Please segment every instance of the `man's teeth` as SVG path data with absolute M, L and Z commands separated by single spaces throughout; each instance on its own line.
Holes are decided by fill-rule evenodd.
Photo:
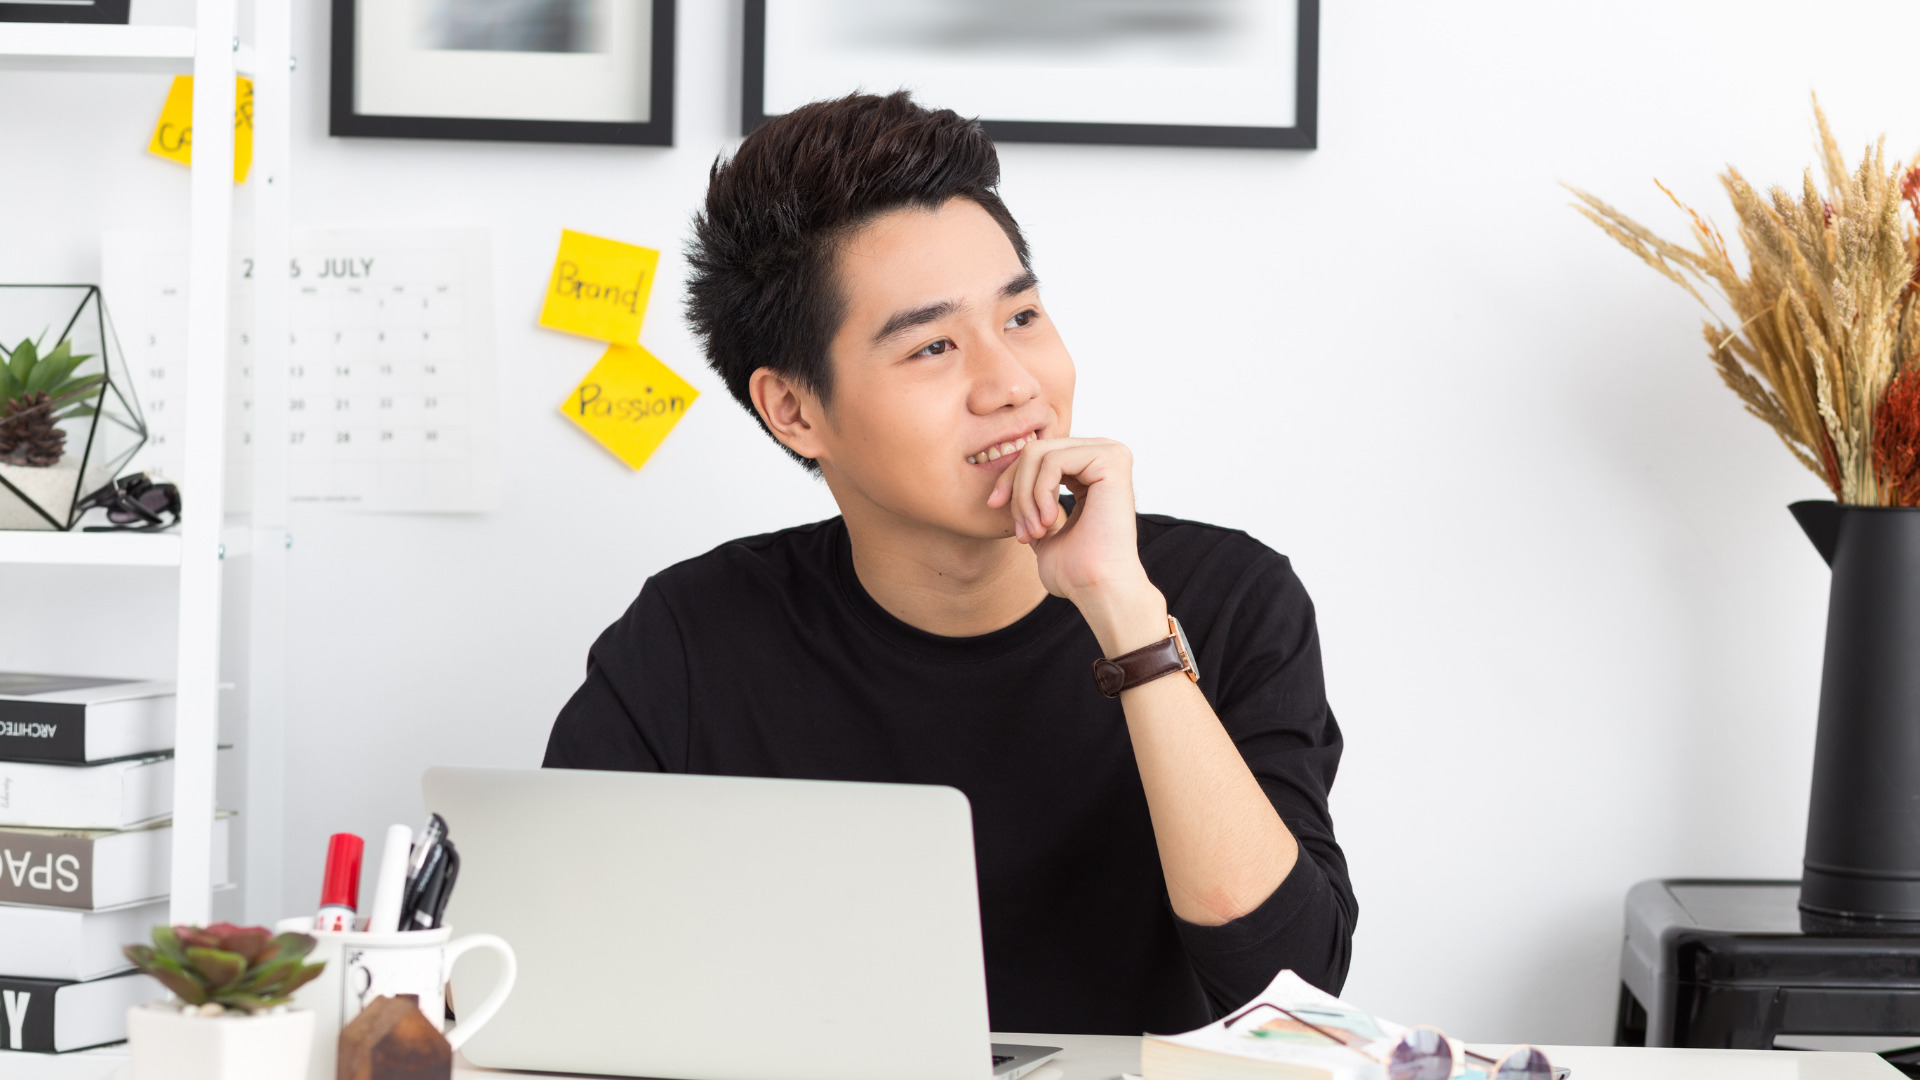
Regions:
M 966 457 L 965 461 L 969 464 L 984 464 L 1016 452 L 1028 444 L 1038 439 L 1038 432 L 1031 432 L 1014 441 L 1002 443 L 997 446 L 992 446 L 977 454 Z

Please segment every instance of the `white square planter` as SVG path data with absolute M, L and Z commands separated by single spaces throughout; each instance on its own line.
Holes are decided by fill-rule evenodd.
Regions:
M 271 1015 L 200 1017 L 164 1007 L 133 1007 L 127 1016 L 132 1080 L 305 1080 L 315 1018 L 310 1011 L 297 1009 Z

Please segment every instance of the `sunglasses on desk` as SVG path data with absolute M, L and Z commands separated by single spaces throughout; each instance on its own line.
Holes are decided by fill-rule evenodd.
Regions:
M 119 478 L 82 499 L 76 506 L 76 512 L 105 509 L 109 525 L 86 526 L 86 532 L 125 531 L 155 531 L 177 525 L 181 519 L 182 503 L 178 487 L 157 478 L 153 474 L 142 472 Z
M 1384 1066 L 1388 1080 L 1450 1080 L 1456 1063 L 1453 1044 L 1443 1032 L 1429 1025 L 1408 1028 L 1384 1057 L 1367 1051 L 1337 1031 L 1330 1030 L 1291 1010 L 1262 1001 L 1228 1020 L 1226 1026 L 1231 1030 L 1263 1009 L 1269 1009 L 1340 1046 Z M 1556 1072 L 1543 1052 L 1533 1046 L 1517 1046 L 1496 1059 L 1462 1048 L 1468 1067 L 1489 1080 L 1555 1080 Z

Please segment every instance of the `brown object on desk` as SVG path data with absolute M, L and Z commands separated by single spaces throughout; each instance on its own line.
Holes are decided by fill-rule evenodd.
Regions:
M 451 1080 L 453 1049 L 419 1009 L 415 994 L 375 998 L 339 1034 L 336 1080 Z

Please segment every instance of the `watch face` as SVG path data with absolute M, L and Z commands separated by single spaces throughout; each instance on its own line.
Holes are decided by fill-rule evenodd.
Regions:
M 1183 629 L 1177 618 L 1169 615 L 1169 621 L 1172 626 L 1181 654 L 1187 665 L 1187 669 L 1193 679 L 1197 682 L 1199 677 L 1197 662 Z

